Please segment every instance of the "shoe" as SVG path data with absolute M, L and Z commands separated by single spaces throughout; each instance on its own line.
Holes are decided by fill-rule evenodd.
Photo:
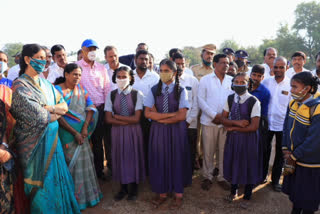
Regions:
M 181 208 L 183 199 L 182 197 L 175 197 L 173 201 L 171 203 L 169 207 L 172 211 L 173 210 Z
M 225 200 L 229 202 L 230 203 L 234 202 L 233 201 L 236 197 L 236 195 L 230 194 L 229 195 L 225 197 Z
M 208 180 L 210 179 L 206 179 L 202 181 L 201 187 L 202 189 L 207 191 L 211 188 L 212 184 L 212 181 Z
M 117 201 L 119 201 L 123 199 L 128 193 L 122 190 L 120 191 L 114 196 L 114 200 Z
M 248 209 L 250 204 L 249 201 L 250 200 L 242 200 L 244 201 L 240 202 L 240 207 L 243 209 Z
M 128 195 L 127 200 L 130 201 L 135 201 L 137 198 L 138 184 L 134 183 L 132 183 L 128 185 Z
M 212 175 L 215 177 L 219 175 L 219 169 L 218 168 L 214 168 Z
M 218 181 L 219 186 L 221 186 L 224 190 L 229 191 L 230 191 L 231 187 L 231 186 L 227 181 L 223 180 L 224 181 Z
M 136 201 L 137 199 L 137 195 L 128 195 L 127 200 L 128 201 Z
M 98 174 L 97 175 L 97 176 L 100 180 L 105 181 L 109 180 L 108 179 L 104 173 L 103 172 Z
M 282 190 L 282 186 L 278 183 L 276 184 L 272 184 L 273 190 L 277 192 L 281 192 Z

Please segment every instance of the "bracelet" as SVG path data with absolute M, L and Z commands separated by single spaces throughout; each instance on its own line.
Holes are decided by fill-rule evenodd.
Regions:
M 6 148 L 7 150 L 9 147 L 9 145 L 7 143 L 3 142 L 0 144 L 0 145 L 4 145 Z
M 55 106 L 52 106 L 52 113 L 55 113 Z

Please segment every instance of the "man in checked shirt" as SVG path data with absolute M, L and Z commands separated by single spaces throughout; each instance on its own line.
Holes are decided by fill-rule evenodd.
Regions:
M 104 158 L 102 141 L 104 137 L 104 145 L 106 149 L 108 141 L 105 136 L 104 112 L 104 108 L 105 100 L 107 95 L 110 90 L 110 83 L 107 71 L 105 67 L 101 64 L 95 61 L 96 59 L 96 50 L 98 49 L 98 45 L 93 39 L 88 39 L 83 42 L 81 47 L 82 49 L 83 58 L 76 63 L 82 68 L 82 77 L 80 82 L 87 90 L 91 99 L 97 108 L 99 113 L 99 117 L 97 125 L 92 137 L 94 160 L 95 167 L 98 178 L 106 181 L 106 177 L 103 172 L 104 166 L 103 164 Z M 111 166 L 110 160 L 109 162 L 107 166 Z M 107 160 L 110 158 L 106 156 Z

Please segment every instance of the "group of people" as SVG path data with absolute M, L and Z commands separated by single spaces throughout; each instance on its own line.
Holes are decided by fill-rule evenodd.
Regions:
M 119 191 L 114 197 L 115 202 L 124 199 L 135 201 L 138 196 L 139 185 L 148 178 L 152 192 L 157 194 L 151 201 L 154 207 L 161 207 L 169 198 L 169 193 L 175 193 L 169 208 L 178 210 L 183 204 L 184 188 L 191 185 L 193 172 L 201 165 L 203 180 L 200 187 L 205 191 L 211 189 L 215 176 L 220 186 L 231 192 L 224 198 L 231 203 L 236 199 L 239 186 L 244 185 L 244 198 L 240 205 L 245 209 L 249 207 L 253 189 L 258 185 L 267 182 L 272 142 L 275 136 L 275 157 L 272 168 L 271 183 L 274 190 L 288 194 L 293 204 L 292 213 L 313 213 L 318 210 L 320 202 L 320 143 L 317 129 L 320 112 L 318 87 L 320 72 L 320 52 L 316 57 L 316 70 L 309 71 L 303 67 L 308 57 L 301 51 L 294 52 L 290 62 L 285 58 L 277 55 L 277 49 L 270 47 L 264 51 L 264 64 L 251 66 L 248 61 L 249 54 L 244 50 L 223 49 L 223 53 L 218 53 L 215 44 L 204 45 L 200 53 L 202 62 L 189 68 L 181 50 L 174 48 L 169 51 L 169 59 L 163 59 L 157 67 L 145 43 L 138 44 L 135 54 L 119 57 L 115 46 L 106 46 L 104 50 L 106 65 L 96 62 L 98 45 L 93 39 L 87 39 L 82 43 L 77 62 L 69 63 L 64 45 L 54 45 L 51 49 L 35 44 L 24 44 L 22 51 L 14 56 L 18 64 L 10 69 L 7 68 L 8 56 L 0 50 L 1 73 L 0 86 L 0 118 L 1 122 L 0 167 L 0 213 L 75 213 L 98 204 L 103 196 L 97 179 L 106 180 L 110 176 L 120 184 Z M 107 159 L 107 175 L 104 168 L 104 159 Z M 284 177 L 283 185 L 279 184 L 282 173 Z

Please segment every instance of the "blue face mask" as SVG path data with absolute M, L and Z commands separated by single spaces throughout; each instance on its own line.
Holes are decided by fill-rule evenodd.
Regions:
M 204 65 L 209 67 L 210 66 L 212 65 L 212 62 L 208 62 L 203 59 L 202 60 L 202 61 Z
M 42 73 L 44 71 L 46 63 L 46 60 L 42 60 L 36 59 L 31 58 L 30 65 L 38 74 Z

